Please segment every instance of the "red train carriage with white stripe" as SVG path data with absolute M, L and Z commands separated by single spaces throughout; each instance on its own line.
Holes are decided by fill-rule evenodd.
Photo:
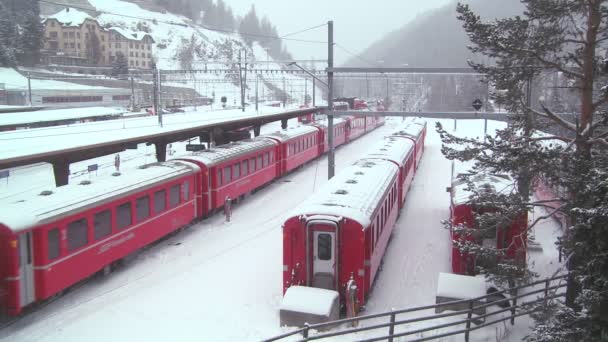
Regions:
M 146 165 L 134 170 L 123 171 L 122 175 L 95 178 L 91 183 L 71 184 L 23 201 L 0 204 L 0 310 L 16 316 L 28 305 L 48 298 L 101 270 L 109 270 L 112 264 L 139 249 L 188 224 L 193 220 L 205 217 L 224 205 L 226 197 L 236 199 L 276 179 L 285 173 L 321 155 L 325 151 L 326 127 L 318 125 L 285 130 L 280 133 L 232 143 L 165 162 Z M 336 133 L 338 146 L 347 141 L 344 120 L 337 120 Z
M 345 169 L 329 181 L 325 187 L 297 208 L 283 224 L 283 285 L 284 293 L 292 286 L 305 286 L 333 290 L 340 293 L 341 303 L 345 304 L 347 300 L 347 283 L 352 282 L 356 285 L 356 301 L 361 304 L 365 303 L 388 243 L 394 225 L 415 171 L 415 145 L 412 140 L 391 136 L 367 155 L 352 166 Z M 423 144 L 424 140 L 418 142 Z
M 364 303 L 378 269 L 398 213 L 398 167 L 392 162 L 374 159 L 375 160 L 361 160 L 354 165 L 343 170 L 320 191 L 297 208 L 283 226 L 283 286 L 285 292 L 291 285 L 301 285 L 338 291 L 344 301 L 346 283 L 352 278 L 358 287 L 357 298 L 360 303 Z
M 497 227 L 491 236 L 481 237 L 476 234 L 461 234 L 455 230 L 451 231 L 451 241 L 467 241 L 504 250 L 506 258 L 525 265 L 526 259 L 527 237 L 527 212 L 514 221 L 511 225 L 504 227 Z M 471 192 L 467 190 L 468 184 L 464 180 L 456 178 L 453 182 L 451 188 L 451 221 L 454 226 L 461 225 L 471 230 L 475 229 L 475 213 L 491 212 L 497 209 L 489 207 L 481 208 L 474 208 L 470 201 Z M 508 176 L 490 175 L 477 175 L 472 179 L 474 187 L 481 191 L 507 192 L 513 189 L 513 182 Z M 452 272 L 459 274 L 474 275 L 476 266 L 481 265 L 485 262 L 496 262 L 478 259 L 475 255 L 461 252 L 457 247 L 452 246 Z
M 66 185 L 24 201 L 3 205 L 0 223 L 0 249 L 3 261 L 0 266 L 2 292 L 0 307 L 12 315 L 19 314 L 25 306 L 50 297 L 81 280 L 105 268 L 136 250 L 151 243 L 173 231 L 190 223 L 197 215 L 194 190 L 198 185 L 198 167 L 189 163 L 174 161 L 157 164 L 151 164 L 123 175 L 86 181 L 73 185 Z
M 408 119 L 405 123 L 398 127 L 396 132 L 392 134 L 395 136 L 401 137 L 412 140 L 416 146 L 415 155 L 416 153 L 416 168 L 418 168 L 424 151 L 424 142 L 426 137 L 427 131 L 427 126 L 426 121 L 419 119 L 416 118 L 412 119 Z
M 390 161 L 396 164 L 399 168 L 399 207 L 402 208 L 405 203 L 405 199 L 413 181 L 415 170 L 415 151 L 414 144 L 411 140 L 393 136 L 390 136 L 385 138 L 373 152 L 366 155 L 365 158 L 374 159 L 382 159 Z M 424 141 L 421 142 L 423 145 Z
M 361 116 L 348 116 L 344 117 L 347 122 L 347 140 L 350 141 L 355 139 L 365 134 L 365 117 Z

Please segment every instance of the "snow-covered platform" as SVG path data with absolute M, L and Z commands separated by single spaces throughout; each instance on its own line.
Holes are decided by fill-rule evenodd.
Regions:
M 314 324 L 332 321 L 339 319 L 339 294 L 335 291 L 317 288 L 301 286 L 291 286 L 286 292 L 280 308 L 280 322 L 281 326 L 303 326 L 307 323 Z

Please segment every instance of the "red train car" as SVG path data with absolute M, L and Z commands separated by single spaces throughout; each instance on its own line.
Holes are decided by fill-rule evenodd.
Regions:
M 527 236 L 527 214 L 524 214 L 507 227 L 498 227 L 492 236 L 487 236 L 488 232 L 484 232 L 485 237 L 474 234 L 461 234 L 455 230 L 451 230 L 452 241 L 468 241 L 487 246 L 491 246 L 504 251 L 505 257 L 519 263 L 525 264 L 526 260 Z M 464 180 L 456 178 L 451 185 L 451 205 L 450 209 L 452 226 L 461 225 L 469 229 L 475 229 L 475 213 L 492 212 L 496 208 L 474 208 L 470 202 L 471 192 L 467 190 L 468 185 Z M 475 275 L 475 266 L 490 262 L 496 262 L 496 260 L 487 260 L 476 258 L 474 254 L 463 253 L 454 245 L 452 251 L 452 271 L 458 274 Z M 513 187 L 513 181 L 506 176 L 490 175 L 477 175 L 472 179 L 475 187 L 480 190 L 501 192 L 506 191 L 511 191 Z
M 346 129 L 347 133 L 346 137 L 347 141 L 351 141 L 365 134 L 365 117 L 361 116 L 347 116 L 343 118 L 347 121 L 347 127 Z
M 427 125 L 425 120 L 419 119 L 413 118 L 415 119 L 408 119 L 405 123 L 398 127 L 396 132 L 392 136 L 397 136 L 412 140 L 416 146 L 415 155 L 416 153 L 416 168 L 418 168 L 423 154 L 425 145 L 424 144 L 427 132 Z
M 337 147 L 347 142 L 346 120 L 340 119 L 334 119 L 334 147 Z M 329 151 L 328 134 L 328 125 L 327 120 L 315 123 L 314 126 L 319 127 L 321 130 L 324 138 L 321 145 L 319 147 L 321 154 L 325 153 Z
M 201 215 L 205 217 L 224 205 L 226 198 L 237 199 L 270 182 L 278 177 L 280 173 L 280 168 L 277 163 L 277 158 L 280 154 L 280 144 L 273 140 L 259 137 L 251 140 L 236 142 L 197 152 L 182 157 L 178 159 L 190 162 L 198 166 L 201 170 L 198 176 L 199 180 L 199 186 L 198 193 L 202 194 L 201 200 L 198 204 Z
M 372 282 L 377 272 L 398 214 L 398 182 L 399 168 L 393 162 L 382 160 L 359 160 L 354 166 L 346 168 L 328 182 L 324 188 L 297 208 L 283 224 L 283 283 L 284 293 L 291 285 L 301 285 L 334 290 L 340 293 L 342 303 L 344 303 L 346 283 L 352 278 L 357 286 L 356 296 L 359 303 L 363 304 L 370 291 Z
M 275 141 L 280 145 L 278 159 L 280 176 L 291 171 L 320 156 L 321 152 L 318 147 L 323 135 L 322 129 L 317 126 L 303 126 L 286 130 L 271 134 L 262 137 Z
M 415 147 L 413 141 L 406 139 L 402 139 L 399 137 L 390 136 L 385 138 L 383 142 L 380 143 L 378 147 L 374 149 L 372 153 L 367 154 L 365 158 L 372 159 L 382 159 L 390 161 L 396 164 L 399 168 L 399 200 L 398 198 L 399 207 L 402 208 L 405 203 L 405 199 L 413 181 L 416 168 L 415 167 Z
M 4 205 L 0 226 L 0 251 L 2 251 L 0 305 L 8 314 L 17 315 L 28 305 L 48 298 L 81 280 L 107 267 L 136 250 L 153 242 L 173 231 L 188 224 L 197 217 L 196 199 L 199 194 L 195 193 L 199 180 L 196 176 L 199 171 L 198 167 L 189 163 L 176 161 L 149 165 L 122 175 L 65 186 L 24 201 Z

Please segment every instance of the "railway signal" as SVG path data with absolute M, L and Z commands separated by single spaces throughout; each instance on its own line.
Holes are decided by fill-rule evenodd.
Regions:
M 483 105 L 481 100 L 477 99 L 475 99 L 472 104 L 473 108 L 477 111 L 479 111 L 482 107 Z

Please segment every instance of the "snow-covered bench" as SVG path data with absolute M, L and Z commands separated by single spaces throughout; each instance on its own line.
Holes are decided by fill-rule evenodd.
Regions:
M 486 283 L 484 279 L 470 276 L 446 273 L 439 273 L 438 285 L 436 297 L 436 304 L 471 299 L 484 296 L 486 295 Z M 457 311 L 469 309 L 469 302 L 465 302 L 457 304 L 445 305 L 436 308 L 434 312 L 440 313 L 446 310 L 452 310 Z M 473 310 L 473 313 L 480 315 L 486 312 L 485 307 Z M 474 302 L 474 306 L 479 306 L 485 304 L 485 300 L 481 299 Z
M 339 294 L 335 291 L 317 288 L 300 286 L 291 286 L 286 292 L 280 310 L 280 322 L 281 326 L 304 326 L 305 323 L 312 324 L 327 322 L 339 319 Z

